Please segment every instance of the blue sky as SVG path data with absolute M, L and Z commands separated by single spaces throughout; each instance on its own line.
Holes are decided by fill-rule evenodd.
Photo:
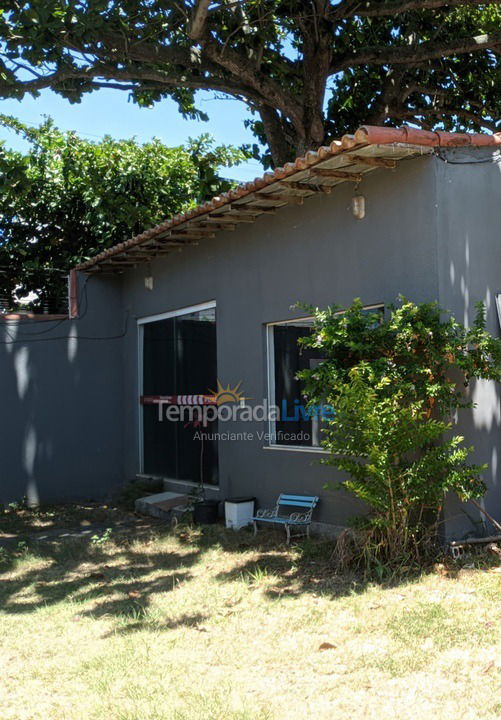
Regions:
M 230 99 L 217 99 L 209 92 L 198 93 L 198 107 L 210 116 L 209 122 L 186 120 L 179 114 L 176 104 L 167 98 L 150 109 L 140 108 L 128 100 L 128 92 L 103 89 L 84 96 L 81 103 L 72 105 L 66 100 L 49 90 L 43 90 L 38 98 L 26 97 L 21 101 L 4 99 L 0 103 L 0 113 L 14 116 L 28 124 L 38 125 L 46 114 L 51 116 L 58 127 L 64 130 L 74 130 L 85 138 L 98 140 L 106 133 L 116 138 L 128 138 L 134 136 L 141 141 L 146 141 L 156 136 L 169 146 L 183 144 L 187 139 L 208 132 L 213 135 L 217 142 L 238 145 L 255 141 L 251 132 L 244 127 L 244 120 L 250 116 L 243 103 Z M 224 175 L 240 181 L 250 180 L 262 174 L 263 169 L 257 161 L 252 160 L 236 167 L 224 170 Z M 0 126 L 0 140 L 4 140 L 9 147 L 23 150 L 23 141 L 12 132 Z

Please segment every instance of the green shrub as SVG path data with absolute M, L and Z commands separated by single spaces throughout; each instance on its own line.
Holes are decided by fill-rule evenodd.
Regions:
M 435 534 L 446 492 L 456 492 L 462 500 L 481 496 L 485 490 L 481 475 L 487 466 L 467 463 L 472 449 L 464 444 L 464 438 L 451 432 L 455 413 L 473 405 L 464 391 L 472 378 L 501 379 L 501 341 L 492 337 L 485 329 L 485 312 L 482 304 L 477 305 L 477 316 L 472 328 L 466 329 L 434 303 L 416 304 L 403 299 L 398 307 L 390 306 L 383 317 L 364 310 L 358 298 L 344 313 L 337 306 L 322 310 L 310 308 L 314 318 L 314 332 L 299 341 L 303 346 L 320 350 L 324 359 L 316 368 L 299 372 L 310 406 L 326 403 L 335 408 L 334 417 L 323 424 L 322 445 L 330 453 L 324 462 L 346 473 L 341 485 L 366 503 L 370 514 L 359 519 L 363 540 L 358 557 L 369 563 L 420 561 Z

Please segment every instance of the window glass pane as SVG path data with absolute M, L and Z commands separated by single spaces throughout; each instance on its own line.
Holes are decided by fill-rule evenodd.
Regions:
M 143 328 L 143 395 L 177 395 L 206 394 L 217 387 L 217 361 L 215 308 L 146 323 Z M 206 429 L 181 421 L 171 421 L 164 419 L 161 423 L 158 418 L 158 405 L 143 405 L 143 424 L 144 472 L 175 479 L 199 482 L 201 477 L 206 484 L 218 484 L 217 441 L 201 440 L 198 436 L 201 430 L 211 434 L 217 431 L 216 423 L 210 423 Z
M 170 395 L 176 393 L 175 321 L 173 318 L 163 320 L 143 325 L 143 395 Z M 177 442 L 177 429 L 175 423 L 165 422 L 158 422 L 158 405 L 143 405 L 143 435 L 144 471 L 151 474 L 177 478 L 177 454 L 175 449 Z
M 269 330 L 273 335 L 273 356 L 270 360 L 274 383 L 274 397 L 269 399 L 280 409 L 280 420 L 275 422 L 275 435 L 273 444 L 293 446 L 320 446 L 322 423 L 322 419 L 315 417 L 309 419 L 301 383 L 296 377 L 299 370 L 314 368 L 323 359 L 320 350 L 299 347 L 297 340 L 313 332 L 312 319 L 303 319 L 288 323 L 271 325 Z M 374 324 L 381 322 L 384 311 L 383 305 L 365 309 L 364 313 L 374 314 Z
M 320 352 L 311 349 L 299 348 L 298 339 L 312 332 L 311 323 L 302 325 L 288 324 L 273 326 L 274 366 L 275 397 L 274 402 L 280 409 L 280 420 L 275 423 L 276 444 L 296 446 L 311 446 L 313 442 L 313 429 L 312 422 L 307 416 L 306 403 L 302 390 L 301 383 L 296 377 L 299 370 L 310 368 L 312 361 L 320 358 Z M 315 433 L 318 439 L 318 428 Z

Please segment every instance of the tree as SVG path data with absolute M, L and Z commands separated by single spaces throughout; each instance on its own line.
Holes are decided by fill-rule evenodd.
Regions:
M 0 21 L 0 96 L 21 98 L 26 92 L 34 95 L 47 86 L 75 103 L 86 93 L 106 86 L 129 92 L 135 102 L 147 107 L 170 95 L 184 116 L 207 119 L 194 103 L 196 90 L 208 90 L 244 101 L 255 116 L 249 123 L 258 139 L 268 146 L 263 159 L 267 165 L 279 165 L 364 123 L 379 124 L 409 122 L 427 128 L 438 126 L 448 129 L 498 129 L 501 103 L 499 52 L 501 48 L 500 0 L 185 0 L 175 2 L 95 0 L 83 4 L 77 0 L 4 0 Z
M 492 337 L 485 329 L 485 311 L 480 303 L 474 325 L 467 329 L 445 314 L 436 303 L 415 304 L 403 299 L 399 307 L 390 307 L 384 319 L 364 310 L 358 299 L 342 314 L 335 306 L 324 311 L 314 310 L 314 332 L 301 341 L 303 346 L 315 348 L 325 358 L 316 368 L 300 372 L 310 404 L 329 403 L 335 410 L 334 417 L 325 422 L 322 444 L 330 453 L 326 461 L 344 473 L 343 486 L 367 504 L 370 513 L 359 522 L 366 532 L 361 553 L 364 560 L 383 562 L 419 560 L 425 551 L 424 542 L 434 537 L 446 493 L 455 492 L 463 500 L 482 496 L 485 490 L 481 475 L 487 466 L 467 463 L 472 448 L 465 445 L 463 437 L 451 433 L 456 412 L 473 405 L 463 391 L 473 377 L 501 380 L 501 340 Z
M 229 146 L 215 146 L 207 134 L 183 147 L 167 147 L 156 139 L 142 145 L 134 140 L 115 140 L 109 137 L 98 143 L 82 139 L 72 132 L 60 132 L 49 119 L 37 128 L 29 128 L 13 118 L 0 116 L 0 123 L 20 134 L 29 142 L 29 151 L 25 153 L 8 150 L 0 143 L 0 293 L 11 307 L 17 298 L 32 292 L 37 295 L 36 304 L 59 302 L 66 292 L 65 274 L 75 264 L 164 220 L 234 186 L 233 182 L 218 176 L 217 167 L 238 164 L 245 156 L 243 152 Z

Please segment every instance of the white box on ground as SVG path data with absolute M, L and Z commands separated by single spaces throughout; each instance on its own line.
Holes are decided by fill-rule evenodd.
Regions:
M 251 523 L 254 515 L 254 509 L 255 497 L 233 497 L 225 500 L 225 513 L 226 527 L 237 530 Z

